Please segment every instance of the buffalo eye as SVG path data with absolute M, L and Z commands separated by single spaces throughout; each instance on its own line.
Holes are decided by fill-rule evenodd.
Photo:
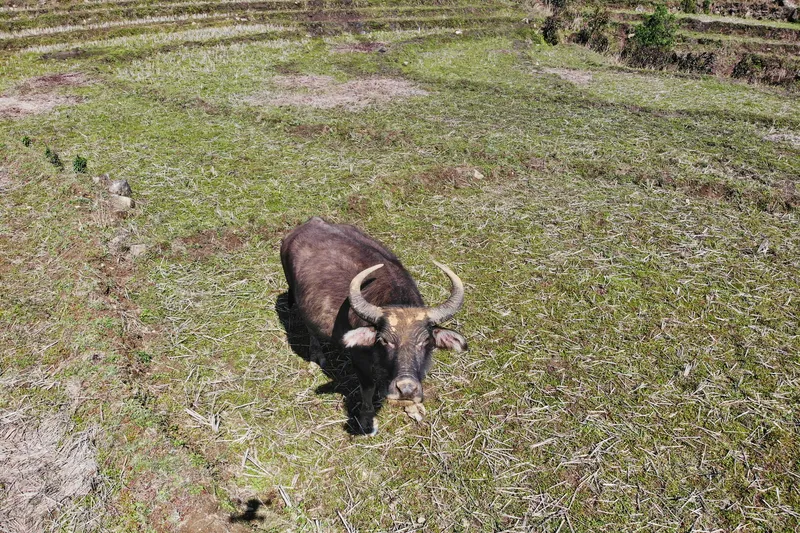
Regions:
M 384 338 L 382 337 L 378 337 L 378 342 L 385 347 L 394 348 L 394 344 L 388 341 Z

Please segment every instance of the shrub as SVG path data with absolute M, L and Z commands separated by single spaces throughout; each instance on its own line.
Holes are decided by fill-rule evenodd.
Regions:
M 706 15 L 711 13 L 711 9 L 712 3 L 711 5 L 711 0 L 703 0 L 703 11 Z
M 672 48 L 675 41 L 676 29 L 675 16 L 670 14 L 665 5 L 659 5 L 654 13 L 646 17 L 644 21 L 634 29 L 634 36 L 627 44 L 623 53 L 623 57 L 634 66 L 662 68 L 668 64 L 673 57 Z
M 690 13 L 691 14 L 696 13 L 697 9 L 696 5 L 695 0 L 681 0 L 681 10 L 686 13 Z
M 553 15 L 546 18 L 542 27 L 542 36 L 545 42 L 551 45 L 555 45 L 559 44 L 560 40 L 559 32 L 563 24 L 559 16 L 557 15 Z
M 73 161 L 73 170 L 77 173 L 85 173 L 87 168 L 87 159 L 80 156 L 76 156 Z
M 594 50 L 599 52 L 603 52 L 607 50 L 609 46 L 609 40 L 605 33 L 610 21 L 610 15 L 607 9 L 597 4 L 586 20 L 586 22 L 579 32 L 575 35 L 575 41 L 580 44 L 587 45 Z
M 55 167 L 59 170 L 63 170 L 64 165 L 59 156 L 56 152 L 52 150 L 48 147 L 46 147 L 45 158 Z
M 665 5 L 659 5 L 653 14 L 646 17 L 642 24 L 636 27 L 634 31 L 634 41 L 637 46 L 641 48 L 657 48 L 663 50 L 670 50 L 675 40 L 676 29 L 675 16 L 669 13 Z
M 559 10 L 568 8 L 569 0 L 549 0 L 547 3 L 555 10 Z

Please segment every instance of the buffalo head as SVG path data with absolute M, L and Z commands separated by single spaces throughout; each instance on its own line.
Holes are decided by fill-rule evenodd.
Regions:
M 450 278 L 452 286 L 450 296 L 441 306 L 433 307 L 390 306 L 380 307 L 367 302 L 360 291 L 362 283 L 368 275 L 385 265 L 380 264 L 367 268 L 354 277 L 350 284 L 349 297 L 352 310 L 371 325 L 350 330 L 343 337 L 343 343 L 347 348 L 370 347 L 384 351 L 386 364 L 391 380 L 387 394 L 388 399 L 411 400 L 422 403 L 423 397 L 422 381 L 430 366 L 432 350 L 436 348 L 460 351 L 467 349 L 467 343 L 464 337 L 455 331 L 437 326 L 438 324 L 452 318 L 464 302 L 464 289 L 462 280 L 445 265 L 434 262 Z

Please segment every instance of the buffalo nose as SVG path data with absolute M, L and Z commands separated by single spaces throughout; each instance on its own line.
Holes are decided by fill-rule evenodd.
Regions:
M 396 386 L 402 398 L 411 398 L 417 395 L 419 384 L 415 380 L 409 379 L 402 379 L 397 381 Z

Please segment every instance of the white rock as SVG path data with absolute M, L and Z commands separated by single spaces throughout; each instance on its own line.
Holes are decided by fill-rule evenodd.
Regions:
M 116 180 L 111 182 L 108 188 L 109 192 L 113 194 L 127 197 L 131 197 L 132 193 L 131 188 L 129 184 L 126 180 Z
M 128 242 L 129 236 L 127 232 L 122 232 L 111 239 L 108 244 L 109 250 L 113 255 L 119 255 L 128 251 L 130 247 Z
M 129 197 L 113 194 L 111 194 L 109 198 L 109 202 L 112 208 L 116 211 L 127 211 L 135 207 L 135 202 Z
M 129 251 L 129 255 L 133 258 L 139 257 L 147 252 L 148 246 L 145 244 L 136 244 L 130 246 Z

